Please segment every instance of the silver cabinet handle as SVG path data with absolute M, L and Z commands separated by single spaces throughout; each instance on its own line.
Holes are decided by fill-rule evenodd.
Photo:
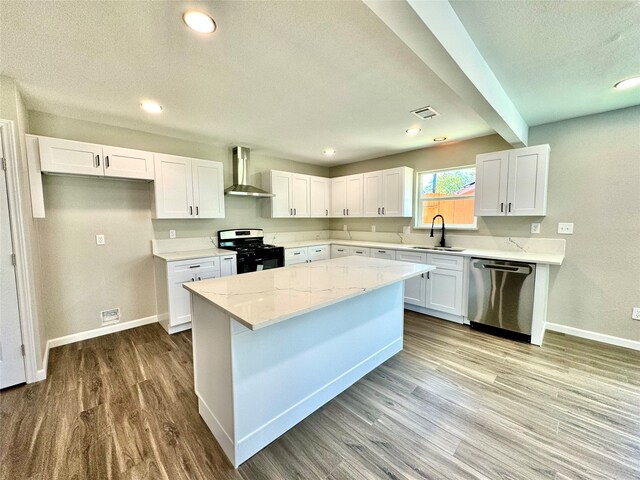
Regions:
M 99 154 L 98 155 L 97 154 L 95 158 L 96 160 L 96 168 L 100 166 L 100 158 Z
M 293 210 L 291 207 L 290 212 L 290 216 L 294 215 L 293 214 Z
M 381 210 L 379 206 L 378 208 L 378 215 L 382 214 L 381 213 Z
M 504 204 L 505 203 L 501 202 L 500 207 L 500 212 L 503 213 L 504 211 Z
M 297 209 L 296 208 L 292 209 L 294 210 L 294 216 L 297 215 Z
M 232 257 L 224 257 L 223 260 L 231 260 L 234 258 Z
M 195 280 L 195 279 L 193 276 L 191 280 L 193 283 Z
M 326 216 L 328 216 L 328 209 L 326 209 Z
M 508 207 L 508 212 L 511 213 L 512 208 L 512 204 L 513 203 L 509 202 Z
M 385 215 L 385 207 L 382 207 L 382 215 Z
M 189 205 L 190 215 L 193 215 L 193 208 L 194 207 L 190 206 Z
M 190 265 L 189 268 L 191 269 L 195 268 L 199 268 L 202 266 L 200 265 Z
M 378 250 L 378 253 L 386 253 L 386 251 L 382 250 Z
M 196 206 L 196 215 L 199 215 L 199 208 L 200 207 Z
M 421 274 L 421 277 L 424 278 L 424 274 Z
M 105 167 L 108 168 L 109 168 L 110 164 L 109 160 L 109 156 L 105 156 Z
M 427 279 L 430 279 L 430 272 L 427 272 Z
M 343 215 L 346 215 L 346 209 L 343 209 Z
M 347 207 L 346 211 L 347 217 L 349 214 L 349 210 Z
M 199 282 L 201 280 L 203 279 L 200 277 L 198 277 Z
M 293 255 L 299 255 L 302 253 L 300 252 L 294 252 Z

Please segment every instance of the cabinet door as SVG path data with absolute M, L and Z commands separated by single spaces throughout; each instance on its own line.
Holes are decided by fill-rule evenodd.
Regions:
M 347 177 L 331 178 L 331 217 L 342 217 L 346 216 L 347 200 Z
M 198 218 L 225 218 L 224 192 L 223 165 L 219 162 L 192 159 L 193 195 L 194 216 Z
M 506 211 L 509 216 L 537 216 L 546 215 L 549 145 L 540 145 L 513 150 L 509 152 L 507 203 Z
M 428 272 L 427 291 L 427 300 L 426 307 L 431 309 L 456 315 L 462 315 L 463 279 L 463 272 L 440 269 Z
M 285 250 L 285 266 L 296 265 L 296 264 L 305 263 L 308 259 L 308 252 L 306 247 L 301 248 L 293 248 Z
M 395 217 L 412 216 L 412 173 L 409 173 L 408 169 L 404 167 L 389 169 L 382 172 L 382 190 L 383 194 L 382 201 L 382 212 L 385 217 Z
M 357 175 L 351 175 L 347 177 L 346 194 L 346 202 L 347 216 L 363 216 L 363 177 L 362 173 Z
M 328 217 L 330 213 L 331 185 L 331 179 L 322 177 L 310 176 L 310 217 Z
M 508 163 L 509 151 L 480 154 L 476 158 L 476 181 L 475 204 L 475 216 L 496 216 L 505 215 L 507 206 L 506 204 L 508 172 Z
M 396 260 L 396 253 L 394 250 L 380 249 L 372 248 L 371 251 L 371 257 L 392 260 Z
M 383 171 L 364 173 L 363 176 L 363 217 L 374 217 L 382 215 L 383 199 Z
M 61 173 L 99 176 L 104 176 L 102 150 L 102 146 L 100 145 L 53 138 L 40 137 L 38 140 L 39 144 L 41 168 L 42 172 Z
M 108 177 L 151 180 L 154 180 L 154 154 L 150 152 L 116 147 L 103 146 L 104 166 L 104 174 Z
M 271 171 L 271 192 L 276 196 L 271 199 L 272 203 L 272 218 L 281 218 L 293 216 L 292 195 L 292 184 L 293 176 L 291 173 L 278 171 Z
M 404 302 L 410 304 L 423 307 L 426 307 L 426 274 L 421 275 L 404 281 Z M 403 261 L 413 263 L 426 264 L 426 253 L 412 252 L 396 251 L 396 259 L 399 261 Z
M 155 154 L 155 179 L 154 184 L 155 218 L 192 218 L 194 213 L 191 159 L 176 156 L 161 154 Z
M 292 174 L 292 196 L 291 194 L 292 201 L 291 205 L 293 209 L 293 215 L 296 217 L 310 217 L 310 209 L 309 205 L 310 201 L 310 178 L 308 175 L 298 174 Z
M 236 255 L 229 255 L 220 257 L 220 267 L 221 277 L 223 277 L 237 274 L 237 270 Z
M 183 288 L 183 284 L 188 282 L 197 281 L 197 275 L 196 271 L 186 271 L 169 277 L 169 324 L 173 327 L 191 321 L 191 299 L 189 291 Z

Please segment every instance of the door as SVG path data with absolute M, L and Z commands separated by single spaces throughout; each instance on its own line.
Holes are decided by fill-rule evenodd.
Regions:
M 346 216 L 347 200 L 347 177 L 339 177 L 331 179 L 331 217 L 342 217 Z
M 405 169 L 401 167 L 382 171 L 382 178 L 382 215 L 389 217 L 401 217 L 411 212 L 404 212 L 405 200 Z
M 509 151 L 496 152 L 478 155 L 476 157 L 476 178 L 475 211 L 475 216 L 496 216 L 505 215 L 507 204 L 506 206 L 508 171 L 508 165 Z
M 547 144 L 532 147 L 517 149 L 509 152 L 507 203 L 506 210 L 508 216 L 533 216 L 546 215 L 546 189 L 547 183 L 549 148 Z
M 53 138 L 39 137 L 39 144 L 41 168 L 42 172 L 61 173 L 98 176 L 104 176 L 102 152 L 102 146 L 100 145 Z
M 193 206 L 193 192 L 191 164 L 191 160 L 187 158 L 162 154 L 155 154 L 155 179 L 154 184 L 155 218 L 192 218 L 194 213 Z
M 404 302 L 410 304 L 423 307 L 426 307 L 426 274 L 422 274 L 421 276 L 413 277 L 404 281 Z M 426 264 L 426 253 L 397 251 L 396 256 L 397 260 L 411 263 Z
M 220 269 L 222 278 L 223 277 L 237 274 L 236 255 L 229 255 L 227 256 L 220 257 Z
M 278 171 L 271 171 L 271 191 L 275 196 L 271 199 L 272 203 L 272 218 L 278 218 L 289 217 L 293 215 L 292 196 L 292 184 L 293 176 L 291 173 Z
M 364 188 L 363 198 L 364 202 L 363 207 L 363 216 L 368 217 L 382 216 L 383 196 L 383 171 L 364 173 L 363 175 L 363 190 Z
M 462 315 L 462 298 L 463 272 L 439 269 L 427 273 L 428 280 L 427 283 L 427 298 L 426 307 L 435 310 L 456 315 Z
M 12 257 L 13 250 L 6 178 L 6 171 L 0 168 L 0 288 L 0 388 L 12 386 L 26 381 L 24 358 L 22 354 L 22 340 L 15 272 Z M 0 141 L 0 157 L 5 158 L 2 152 L 2 146 Z
M 193 159 L 191 160 L 193 181 L 193 194 L 194 216 L 198 218 L 225 218 L 224 189 L 223 166 L 220 162 Z
M 347 177 L 346 194 L 346 202 L 347 216 L 363 216 L 363 174 L 356 175 L 351 175 Z
M 292 174 L 292 193 L 291 197 L 292 201 L 293 215 L 297 217 L 310 217 L 310 209 L 309 205 L 310 201 L 309 195 L 310 191 L 310 179 L 308 175 L 298 174 Z
M 154 180 L 154 153 L 124 148 L 105 146 L 102 149 L 104 157 L 104 175 L 108 177 L 150 180 Z
M 322 177 L 311 176 L 309 188 L 310 188 L 310 217 L 328 217 L 330 213 L 330 201 L 331 179 Z

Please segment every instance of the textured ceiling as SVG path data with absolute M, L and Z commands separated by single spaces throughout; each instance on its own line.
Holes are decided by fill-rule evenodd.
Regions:
M 531 126 L 640 104 L 640 89 L 617 90 L 612 87 L 617 81 L 640 74 L 640 1 L 634 1 L 468 1 L 452 0 L 451 4 L 484 58 L 527 123 Z
M 242 144 L 273 155 L 319 164 L 345 163 L 433 145 L 432 137 L 444 135 L 455 141 L 494 132 L 444 84 L 360 1 L 316 2 L 106 2 L 0 2 L 0 73 L 17 79 L 29 109 L 172 135 L 211 140 L 225 145 Z M 199 36 L 185 27 L 180 17 L 186 6 L 195 6 L 212 14 L 219 28 L 212 36 Z M 430 103 L 442 116 L 428 121 L 419 120 L 408 112 Z M 138 105 L 143 98 L 157 99 L 164 107 L 163 114 L 155 116 L 142 112 Z M 405 129 L 418 126 L 424 131 L 417 137 L 405 136 Z M 329 159 L 322 155 L 324 147 L 336 148 L 336 157 Z

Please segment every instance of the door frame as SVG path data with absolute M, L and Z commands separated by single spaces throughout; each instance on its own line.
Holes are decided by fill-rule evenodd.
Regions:
M 32 296 L 33 292 L 29 286 L 33 284 L 30 274 L 27 261 L 28 255 L 23 217 L 18 175 L 19 169 L 17 151 L 15 143 L 16 133 L 14 122 L 9 120 L 0 119 L 0 136 L 7 168 L 6 172 L 8 200 L 8 205 L 10 216 L 11 233 L 16 261 L 15 272 L 17 288 L 18 306 L 22 338 L 25 351 L 24 359 L 27 384 L 46 379 L 46 369 L 38 369 L 37 361 L 35 332 L 34 327 L 35 313 L 33 307 Z

